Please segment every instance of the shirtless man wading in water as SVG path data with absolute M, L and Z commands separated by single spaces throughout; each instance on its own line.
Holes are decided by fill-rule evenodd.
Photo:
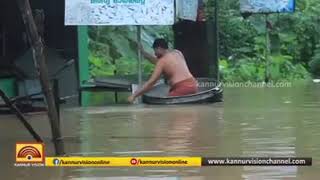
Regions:
M 184 57 L 180 51 L 176 50 L 168 50 L 168 43 L 163 39 L 156 39 L 153 44 L 153 48 L 156 56 L 154 56 L 146 52 L 140 44 L 139 47 L 144 57 L 152 63 L 156 65 L 152 75 L 148 81 L 144 84 L 142 88 L 138 90 L 132 95 L 128 97 L 128 101 L 131 103 L 138 97 L 142 95 L 152 89 L 155 84 L 160 78 L 163 73 L 169 80 L 170 87 L 169 96 L 180 96 L 192 94 L 196 93 L 198 90 L 197 83 L 195 79 L 189 70 Z

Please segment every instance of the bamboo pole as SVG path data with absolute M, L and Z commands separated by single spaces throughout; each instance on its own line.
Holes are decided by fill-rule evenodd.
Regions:
M 55 147 L 55 151 L 57 155 L 64 155 L 64 147 L 63 143 L 61 139 L 61 134 L 59 124 L 59 119 L 56 106 L 55 104 L 55 100 L 50 82 L 49 83 L 49 78 L 47 66 L 45 60 L 44 50 L 44 46 L 40 36 L 39 35 L 33 18 L 32 11 L 30 5 L 29 0 L 16 0 L 22 16 L 24 24 L 25 24 L 29 42 L 33 51 L 33 58 L 35 66 L 36 66 L 44 94 L 48 105 L 48 115 L 51 126 L 53 140 Z
M 20 111 L 10 100 L 1 89 L 0 91 L 0 96 L 13 113 L 15 113 L 15 114 L 22 123 L 26 128 L 32 136 L 37 142 L 43 142 L 43 140 L 41 138 L 32 127 L 28 122 Z

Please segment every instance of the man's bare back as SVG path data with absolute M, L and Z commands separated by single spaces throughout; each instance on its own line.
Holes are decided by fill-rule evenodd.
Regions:
M 174 51 L 169 52 L 163 57 L 160 60 L 159 58 L 159 63 L 163 63 L 163 72 L 167 78 L 169 78 L 170 85 L 172 86 L 177 83 L 182 81 L 193 77 L 189 70 L 184 57 L 182 53 L 181 52 L 177 50 L 172 50 Z
M 197 83 L 190 72 L 186 63 L 185 59 L 183 55 L 180 51 L 176 50 L 168 50 L 168 43 L 163 39 L 156 39 L 153 45 L 154 53 L 155 51 L 155 56 L 152 55 L 143 50 L 142 45 L 138 45 L 143 56 L 148 59 L 151 63 L 156 64 L 156 66 L 151 76 L 148 81 L 144 84 L 142 88 L 138 90 L 132 95 L 128 97 L 128 102 L 133 102 L 135 98 L 140 96 L 152 89 L 155 84 L 160 78 L 162 73 L 168 78 L 171 87 L 168 96 L 182 96 L 196 93 L 198 90 Z

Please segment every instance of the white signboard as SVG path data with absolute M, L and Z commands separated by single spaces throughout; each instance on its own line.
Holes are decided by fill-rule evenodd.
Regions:
M 174 22 L 174 0 L 65 0 L 65 25 L 172 25 Z
M 295 10 L 295 0 L 240 0 L 240 4 L 241 12 L 258 13 L 277 13 L 294 12 Z
M 180 19 L 184 19 L 194 21 L 196 21 L 198 12 L 198 0 L 177 0 L 176 2 L 177 4 L 178 16 Z

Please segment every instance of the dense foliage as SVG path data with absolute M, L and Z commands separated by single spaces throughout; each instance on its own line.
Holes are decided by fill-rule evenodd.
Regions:
M 305 0 L 301 1 L 297 1 L 296 13 L 276 14 L 272 14 L 268 15 L 268 22 L 271 54 L 269 58 L 269 67 L 270 75 L 272 80 L 287 80 L 304 79 L 309 76 L 308 70 L 315 74 L 319 75 L 320 53 L 319 47 L 320 43 L 320 0 Z M 220 62 L 222 75 L 225 80 L 230 81 L 234 80 L 239 81 L 253 80 L 260 81 L 265 78 L 266 55 L 265 57 L 266 49 L 266 15 L 261 14 L 249 15 L 241 15 L 239 11 L 239 0 L 230 0 L 226 2 L 220 2 L 219 22 L 220 26 L 220 50 L 221 60 Z
M 320 0 L 302 0 L 297 2 L 296 12 L 292 14 L 272 14 L 268 15 L 269 26 L 270 45 L 269 68 L 271 80 L 291 80 L 304 79 L 309 77 L 309 72 L 316 76 L 320 74 Z M 265 71 L 267 62 L 265 57 L 266 49 L 265 37 L 266 31 L 266 17 L 262 13 L 244 17 L 239 10 L 239 0 L 229 0 L 227 1 L 219 1 L 220 55 L 220 69 L 221 77 L 226 81 L 263 81 L 266 73 Z M 90 62 L 91 76 L 107 76 L 117 74 L 124 75 L 137 74 L 137 50 L 135 45 L 137 34 L 137 27 L 133 26 L 121 27 L 117 26 L 115 27 L 91 27 L 89 31 Z M 164 37 L 173 43 L 173 34 L 171 27 L 149 26 L 144 26 L 142 32 L 142 37 L 143 43 L 147 50 L 152 52 L 150 45 L 155 37 Z M 206 7 L 209 21 L 214 8 L 214 0 L 207 0 Z M 144 73 L 148 74 L 152 71 L 153 66 L 145 60 L 143 64 L 144 69 Z

